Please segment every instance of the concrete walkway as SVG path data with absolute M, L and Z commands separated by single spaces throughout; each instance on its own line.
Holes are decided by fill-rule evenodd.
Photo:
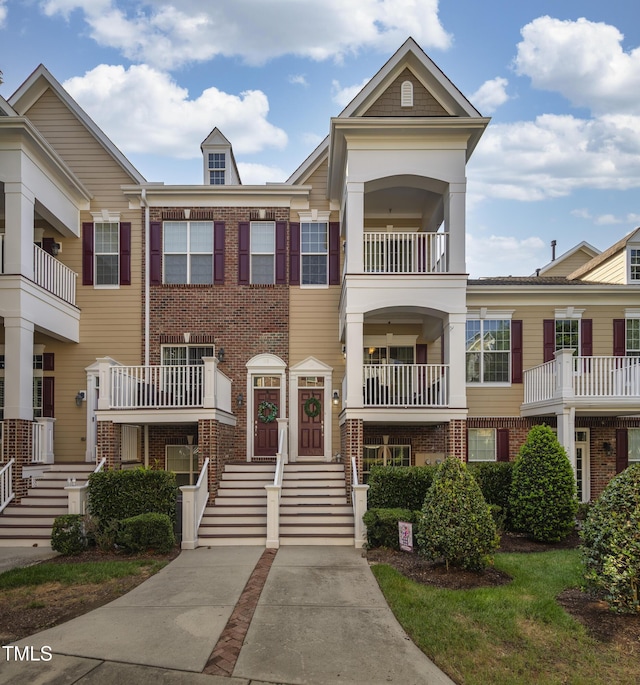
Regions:
M 163 570 L 121 598 L 83 616 L 30 637 L 0 651 L 0 685 L 55 684 L 110 685 L 122 683 L 176 685 L 231 685 L 267 683 L 318 685 L 345 684 L 452 685 L 452 681 L 415 647 L 394 619 L 360 550 L 344 547 L 282 547 L 277 553 L 258 547 L 203 548 L 183 552 Z

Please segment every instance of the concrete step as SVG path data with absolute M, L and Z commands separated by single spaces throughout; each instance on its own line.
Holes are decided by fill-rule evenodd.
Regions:
M 208 525 L 203 523 L 200 527 L 198 537 L 202 537 L 222 535 L 247 536 L 266 536 L 266 525 L 258 525 L 243 523 L 238 523 L 234 525 L 227 525 L 223 526 L 217 525 Z
M 339 488 L 345 489 L 345 483 L 344 478 L 334 479 L 307 479 L 309 478 L 301 479 L 295 479 L 288 478 L 283 479 L 282 488 L 293 488 L 293 489 L 306 487 Z
M 280 510 L 280 515 L 304 515 L 325 514 L 328 512 L 332 515 L 340 516 L 342 515 L 353 516 L 353 511 L 352 506 L 348 504 L 329 504 L 331 505 L 313 503 L 307 504 L 301 504 L 295 501 L 292 503 L 281 503 Z M 292 498 L 295 500 L 299 498 Z
M 298 490 L 294 492 L 288 489 L 283 489 L 281 496 L 281 503 L 286 504 L 291 504 L 294 500 L 298 500 L 302 503 L 331 504 L 335 503 L 342 504 L 346 504 L 346 490 L 334 492 L 322 488 L 318 489 L 309 488 L 304 490 Z
M 266 494 L 261 496 L 247 497 L 222 497 L 218 496 L 215 501 L 214 506 L 238 506 L 242 505 L 259 506 L 266 505 Z
M 239 472 L 231 472 L 229 473 L 225 471 L 222 476 L 221 482 L 234 481 L 257 481 L 266 483 L 273 482 L 274 472 L 253 471 Z
M 55 516 L 28 514 L 19 513 L 11 514 L 7 514 L 6 510 L 0 518 L 0 533 L 5 527 L 12 526 L 21 525 L 52 526 Z
M 27 497 L 33 496 L 38 497 L 56 497 L 68 499 L 67 493 L 62 488 L 42 487 L 36 487 L 34 488 L 29 488 L 27 492 Z
M 68 507 L 66 503 L 62 506 L 35 505 L 28 503 L 23 499 L 22 503 L 15 505 L 11 505 L 5 509 L 2 515 L 0 515 L 0 523 L 4 520 L 5 516 L 14 514 L 14 512 L 20 512 L 14 515 L 24 515 L 26 516 L 35 515 L 39 515 L 54 518 L 68 513 Z
M 244 474 L 251 473 L 262 473 L 264 474 L 269 473 L 273 475 L 275 472 L 275 464 L 247 463 L 249 464 L 229 464 L 225 465 L 224 472 L 225 474 L 240 473 Z
M 219 488 L 216 499 L 217 498 L 252 497 L 266 497 L 266 491 L 262 488 L 248 488 Z
M 36 536 L 26 536 L 18 535 L 16 536 L 0 536 L 0 547 L 28 547 L 49 548 L 51 547 L 50 540 L 50 535 L 46 537 Z
M 30 495 L 22 500 L 23 504 L 17 506 L 29 506 L 33 505 L 38 506 L 43 506 L 64 507 L 66 511 L 68 508 L 67 501 L 67 497 L 44 496 L 38 495 Z
M 327 536 L 340 535 L 349 535 L 354 536 L 354 528 L 353 524 L 326 524 L 310 526 L 309 524 L 300 523 L 296 524 L 280 524 L 280 536 L 295 535 L 312 535 L 316 536 L 321 535 Z
M 311 486 L 305 485 L 293 487 L 287 484 L 282 486 L 282 496 L 291 496 L 289 497 L 302 496 L 324 495 L 333 496 L 340 496 L 346 499 L 346 488 L 343 486 L 325 487 Z
M 285 464 L 284 468 L 285 472 L 304 472 L 315 471 L 332 472 L 330 471 L 339 472 L 344 472 L 344 465 L 340 464 L 323 462 L 303 463 L 296 462 L 296 463 Z

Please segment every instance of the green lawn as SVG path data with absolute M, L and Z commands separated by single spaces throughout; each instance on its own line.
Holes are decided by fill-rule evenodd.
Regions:
M 496 554 L 494 565 L 514 578 L 508 585 L 470 590 L 444 590 L 412 582 L 388 565 L 374 565 L 372 569 L 390 606 L 401 624 L 414 641 L 432 660 L 458 683 L 469 685 L 554 684 L 617 685 L 637 683 L 640 671 L 637 656 L 621 654 L 612 646 L 606 646 L 588 637 L 584 628 L 561 608 L 554 598 L 564 589 L 579 586 L 581 581 L 581 565 L 578 550 L 526 554 Z

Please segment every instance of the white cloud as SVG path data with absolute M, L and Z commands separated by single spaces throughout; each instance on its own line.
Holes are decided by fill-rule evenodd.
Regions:
M 594 216 L 586 209 L 578 209 L 570 211 L 572 216 L 590 221 L 595 225 L 599 226 L 624 224 L 637 225 L 640 221 L 640 214 L 632 213 L 628 213 L 623 216 L 617 216 L 613 214 L 606 214 Z
M 535 88 L 558 92 L 575 105 L 587 107 L 596 114 L 605 112 L 640 113 L 640 47 L 625 53 L 622 47 L 623 35 L 616 27 L 582 18 L 575 21 L 564 21 L 543 15 L 522 28 L 523 41 L 518 44 L 518 51 L 515 61 L 516 72 L 530 78 Z
M 243 185 L 261 185 L 267 183 L 282 183 L 288 178 L 289 174 L 279 167 L 274 167 L 260 164 L 239 162 L 238 169 Z
M 506 92 L 506 88 L 508 84 L 508 79 L 497 77 L 482 84 L 478 90 L 468 98 L 480 112 L 489 114 L 493 112 L 510 98 Z
M 342 87 L 337 79 L 332 81 L 332 100 L 344 109 L 368 82 L 371 78 L 366 78 L 359 84 L 354 84 L 356 85 Z
M 3 28 L 7 17 L 8 11 L 6 5 L 7 0 L 0 0 L 0 28 Z
M 126 3 L 121 0 L 43 0 L 42 7 L 48 15 L 62 14 L 67 17 L 75 8 L 82 11 L 93 39 L 100 44 L 120 50 L 128 59 L 145 62 L 164 69 L 171 69 L 190 62 L 206 61 L 216 56 L 238 56 L 250 64 L 260 64 L 287 53 L 316 60 L 341 59 L 346 55 L 366 48 L 388 51 L 394 49 L 410 35 L 425 47 L 445 49 L 451 45 L 451 36 L 444 31 L 438 15 L 438 0 L 307 0 L 300 2 L 285 0 L 270 0 L 267 12 L 262 11 L 265 5 L 255 0 L 218 0 L 208 3 L 197 0 L 181 0 L 179 5 L 168 0 L 136 0 Z
M 282 148 L 287 144 L 286 132 L 268 122 L 269 104 L 266 95 L 258 90 L 245 91 L 237 95 L 229 94 L 212 87 L 205 90 L 195 100 L 190 98 L 187 90 L 178 86 L 168 75 L 145 65 L 131 66 L 128 70 L 121 66 L 99 65 L 83 76 L 70 79 L 63 84 L 68 91 L 125 153 L 142 152 L 187 159 L 200 156 L 200 143 L 216 125 L 230 141 L 236 154 L 259 152 L 267 147 Z
M 293 85 L 301 85 L 305 87 L 310 86 L 306 79 L 306 77 L 302 74 L 298 74 L 296 75 L 289 75 L 288 82 Z
M 544 254 L 546 246 L 542 239 L 538 237 L 529 237 L 522 240 L 512 236 L 504 236 L 492 235 L 485 237 L 479 237 L 467 232 L 466 244 L 467 260 L 467 267 L 472 278 L 483 276 L 525 275 L 531 273 L 543 263 L 547 261 Z
M 586 120 L 566 115 L 547 114 L 537 117 L 534 121 L 505 124 L 495 124 L 488 129 L 476 150 L 469 166 L 469 177 L 473 179 L 474 191 L 484 196 L 529 201 L 565 196 L 580 188 L 625 190 L 640 187 L 640 116 L 622 115 Z

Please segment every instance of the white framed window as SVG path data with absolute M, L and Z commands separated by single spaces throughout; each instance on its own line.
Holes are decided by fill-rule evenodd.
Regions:
M 640 247 L 636 248 L 632 247 L 628 249 L 629 271 L 629 280 L 633 282 L 640 281 Z
M 496 444 L 496 428 L 468 428 L 468 462 L 476 461 L 481 462 L 496 461 L 497 457 Z
M 94 275 L 94 286 L 118 286 L 120 277 L 119 267 L 120 233 L 120 223 L 113 221 L 94 223 Z
M 628 459 L 629 465 L 636 463 L 640 463 L 640 428 L 629 428 L 627 432 L 628 436 Z
M 640 356 L 640 319 L 634 319 L 628 318 L 625 323 L 626 327 L 625 342 L 626 356 Z
M 580 344 L 580 319 L 561 319 L 555 318 L 555 350 L 568 349 L 574 349 L 574 354 L 578 355 L 581 349 Z
M 328 224 L 324 222 L 303 222 L 300 227 L 301 233 L 301 286 L 307 286 L 328 285 Z
M 166 221 L 163 225 L 163 233 L 164 283 L 171 284 L 213 284 L 213 221 Z
M 195 484 L 199 474 L 198 463 L 198 445 L 166 445 L 166 469 L 174 473 L 176 477 L 176 481 L 178 486 Z
M 203 364 L 203 357 L 210 357 L 214 356 L 214 346 L 181 345 L 171 346 L 167 345 L 162 347 L 162 366 L 199 365 Z
M 365 445 L 363 449 L 363 479 L 365 483 L 368 481 L 371 469 L 375 466 L 388 466 L 399 467 L 411 465 L 411 446 L 408 444 L 377 444 L 375 445 Z
M 275 221 L 252 221 L 250 225 L 251 256 L 250 265 L 251 272 L 250 279 L 251 284 L 275 284 Z
M 216 153 L 208 153 L 208 160 L 209 182 L 210 185 L 225 185 L 226 161 L 226 152 L 218 152 Z
M 510 383 L 511 377 L 511 320 L 506 318 L 469 318 L 466 323 L 466 383 Z

